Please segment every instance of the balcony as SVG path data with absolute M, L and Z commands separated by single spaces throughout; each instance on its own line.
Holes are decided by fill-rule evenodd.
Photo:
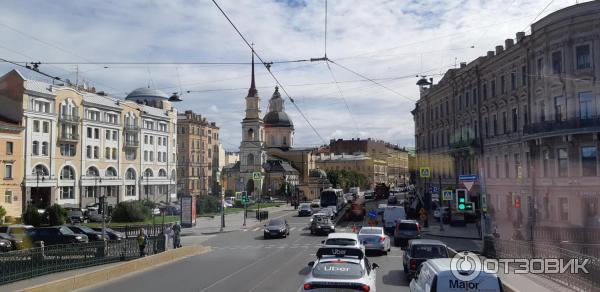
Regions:
M 479 145 L 478 141 L 474 138 L 471 138 L 467 139 L 462 139 L 458 141 L 453 142 L 449 144 L 449 149 L 452 150 L 457 150 L 471 148 L 475 148 L 479 147 Z
M 140 142 L 135 140 L 125 140 L 124 143 L 124 147 L 130 147 L 135 148 L 139 147 Z
M 124 124 L 124 130 L 127 132 L 133 132 L 135 133 L 139 132 L 140 129 L 139 126 L 132 124 Z
M 586 119 L 574 118 L 563 121 L 547 121 L 535 123 L 528 125 L 524 126 L 524 133 L 528 135 L 533 135 L 545 133 L 552 133 L 557 132 L 557 134 L 561 132 L 567 132 L 564 134 L 573 134 L 583 132 L 592 131 L 596 131 L 600 130 L 600 116 L 594 116 Z
M 80 138 L 78 133 L 62 133 L 58 136 L 58 140 L 64 142 L 71 142 L 75 143 L 79 142 L 79 140 Z
M 59 121 L 67 123 L 71 123 L 76 124 L 80 122 L 81 118 L 77 115 L 64 114 L 60 114 L 59 117 Z

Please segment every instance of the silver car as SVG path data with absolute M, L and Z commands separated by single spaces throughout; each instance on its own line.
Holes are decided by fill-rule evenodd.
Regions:
M 317 261 L 308 263 L 310 272 L 304 282 L 303 287 L 304 291 L 365 291 L 376 292 L 376 270 L 379 266 L 375 263 L 371 264 L 364 254 L 363 249 L 352 247 L 322 247 L 317 252 Z
M 371 250 L 383 252 L 386 256 L 391 249 L 391 241 L 389 237 L 384 233 L 383 227 L 362 227 L 358 234 L 359 241 L 363 244 L 366 250 Z

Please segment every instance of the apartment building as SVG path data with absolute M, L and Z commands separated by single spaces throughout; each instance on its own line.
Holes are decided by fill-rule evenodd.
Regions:
M 362 174 L 366 177 L 369 188 L 373 189 L 376 184 L 383 183 L 388 183 L 388 166 L 386 160 L 377 159 L 365 153 L 343 154 L 337 155 L 332 153 L 326 154 L 321 153 L 316 158 L 316 165 L 318 169 L 326 171 L 335 170 L 352 170 Z
M 22 210 L 22 195 L 20 175 L 23 173 L 23 161 L 22 157 L 23 145 L 23 135 L 24 129 L 18 122 L 7 120 L 0 120 L 0 165 L 1 169 L 0 192 L 0 204 L 6 211 L 6 216 L 13 217 L 20 217 Z

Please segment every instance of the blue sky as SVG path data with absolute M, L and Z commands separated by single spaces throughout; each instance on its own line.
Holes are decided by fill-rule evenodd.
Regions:
M 329 0 L 328 5 L 328 58 L 378 81 L 401 95 L 371 83 L 332 64 L 335 77 L 340 83 L 341 95 L 324 63 L 275 64 L 271 69 L 325 140 L 333 138 L 371 137 L 409 146 L 414 145 L 414 131 L 411 111 L 418 96 L 414 75 L 424 73 L 439 81 L 443 72 L 457 63 L 474 59 L 527 27 L 549 1 L 513 0 L 459 1 L 449 0 L 399 1 L 381 0 Z M 0 58 L 17 61 L 65 62 L 249 62 L 251 53 L 211 1 L 25 1 L 6 1 L 0 11 Z M 137 87 L 150 86 L 167 92 L 184 91 L 184 102 L 177 104 L 179 110 L 191 109 L 218 123 L 225 149 L 237 150 L 241 135 L 240 125 L 244 112 L 244 100 L 250 81 L 250 65 L 61 65 L 41 64 L 42 71 L 75 81 L 78 66 L 80 80 L 85 79 L 90 85 L 121 98 Z M 249 40 L 255 43 L 257 52 L 267 61 L 306 59 L 323 56 L 324 0 L 223 0 L 218 2 Z M 286 107 L 296 126 L 296 145 L 301 146 L 317 145 L 323 143 L 288 101 Z M 264 68 L 257 67 L 257 83 L 264 115 L 275 84 Z M 575 1 L 554 1 L 540 17 L 575 3 Z M 0 62 L 0 73 L 6 72 L 15 66 Z M 32 78 L 42 78 L 34 73 L 25 73 Z

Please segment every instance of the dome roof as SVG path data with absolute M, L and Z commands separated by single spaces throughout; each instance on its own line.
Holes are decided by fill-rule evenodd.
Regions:
M 288 115 L 284 112 L 276 111 L 271 111 L 265 115 L 264 120 L 263 118 L 264 123 L 272 127 L 293 127 L 293 124 L 291 120 Z
M 143 87 L 144 88 L 140 88 L 136 89 L 127 95 L 126 100 L 134 100 L 140 98 L 162 99 L 168 99 L 169 97 L 168 95 L 161 91 L 156 89 L 147 88 Z

